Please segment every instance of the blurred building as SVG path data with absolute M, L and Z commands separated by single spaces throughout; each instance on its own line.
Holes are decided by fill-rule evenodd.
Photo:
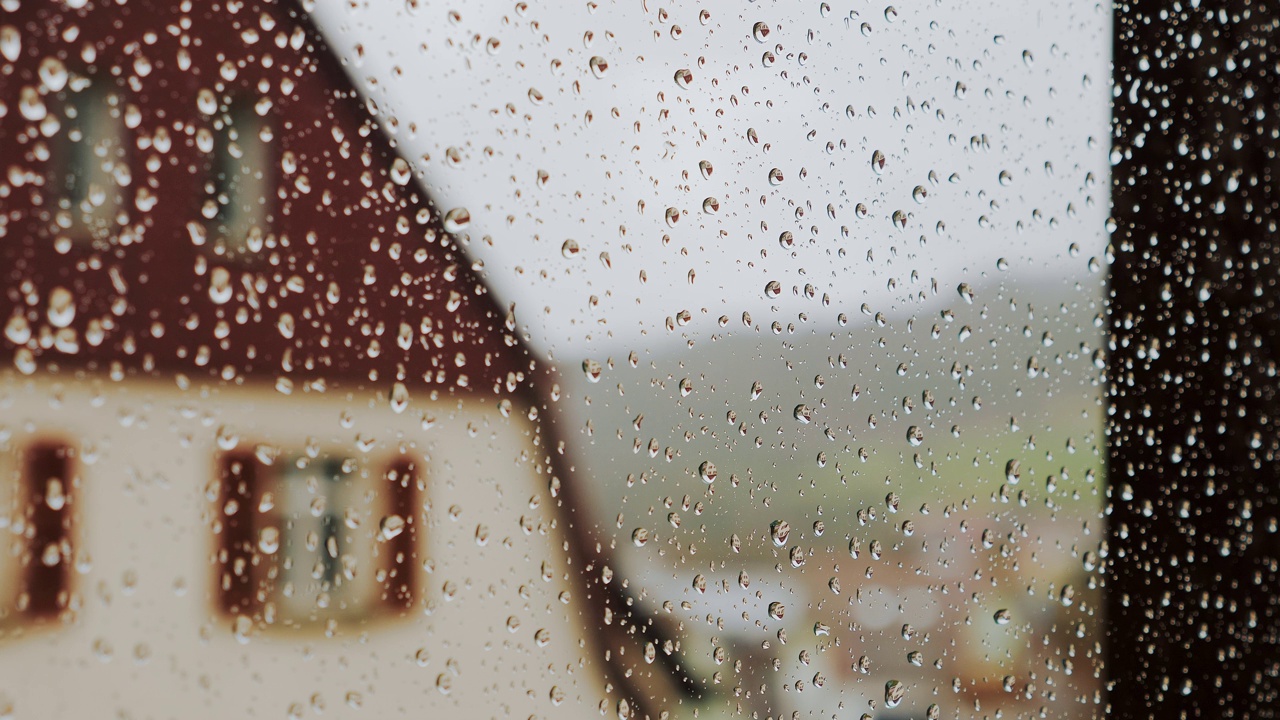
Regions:
M 435 207 L 299 8 L 290 2 L 24 2 L 0 20 L 0 210 L 0 354 L 0 530 L 0 707 L 27 717 L 295 715 L 346 704 L 391 716 L 424 708 L 467 716 L 659 715 L 692 690 L 668 653 L 644 651 L 660 641 L 657 625 L 637 613 L 576 509 L 565 448 L 544 418 L 557 390 L 517 335 L 513 308 L 500 308 L 488 293 L 480 267 L 451 234 L 469 222 L 466 209 Z M 51 692 L 50 677 L 75 689 Z

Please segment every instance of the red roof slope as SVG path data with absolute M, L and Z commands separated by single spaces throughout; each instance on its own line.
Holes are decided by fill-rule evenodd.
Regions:
M 0 41 L 0 154 L 5 166 L 0 182 L 0 314 L 0 358 L 22 368 L 72 366 L 123 373 L 287 382 L 296 386 L 428 385 L 448 394 L 522 387 L 531 362 L 471 265 L 444 228 L 439 210 L 420 194 L 409 167 L 380 132 L 336 62 L 290 3 L 135 0 L 70 11 L 61 3 L 28 2 L 0 22 L 18 30 Z M 69 100 L 84 78 L 115 96 L 109 112 L 124 126 L 124 183 L 111 229 L 91 239 L 68 238 L 65 153 Z M 209 218 L 219 193 L 215 140 L 235 113 L 253 113 L 266 125 L 262 249 L 229 252 Z

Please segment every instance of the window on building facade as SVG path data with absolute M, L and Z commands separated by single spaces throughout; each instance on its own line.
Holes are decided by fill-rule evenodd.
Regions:
M 128 160 L 130 149 L 127 139 L 121 95 L 107 82 L 78 77 L 64 90 L 66 97 L 62 130 L 53 140 L 51 185 L 57 206 L 56 222 L 58 237 L 75 244 L 87 245 L 96 240 L 104 242 L 116 234 L 123 200 L 132 180 Z
M 232 258 L 260 251 L 270 230 L 270 214 L 275 195 L 273 188 L 276 169 L 272 161 L 271 130 L 266 120 L 251 106 L 241 103 L 234 103 L 220 120 L 221 127 L 216 130 L 213 163 L 213 196 L 205 205 L 213 211 L 211 231 Z
M 222 610 L 237 614 L 261 612 L 269 624 L 284 628 L 304 628 L 348 621 L 365 622 L 371 619 L 400 616 L 419 594 L 417 566 L 422 562 L 416 543 L 421 507 L 414 502 L 421 492 L 419 464 L 407 458 L 381 463 L 313 452 L 278 456 L 265 463 L 262 454 L 225 453 L 218 462 L 222 490 L 217 527 L 222 562 L 217 579 Z

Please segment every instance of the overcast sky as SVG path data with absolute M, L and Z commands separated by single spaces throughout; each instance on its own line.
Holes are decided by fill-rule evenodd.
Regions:
M 1087 275 L 1088 258 L 1103 254 L 1108 196 L 1110 8 L 1083 3 L 1032 9 L 1017 1 L 932 3 L 834 2 L 668 4 L 650 0 L 541 3 L 317 0 L 314 17 L 377 112 L 443 208 L 469 210 L 470 253 L 484 261 L 491 285 L 505 303 L 512 302 L 535 347 L 569 363 L 591 354 L 655 347 L 711 330 L 723 314 L 739 329 L 744 310 L 759 324 L 794 321 L 799 312 L 833 326 L 839 312 L 858 320 L 862 305 L 887 314 L 908 309 L 920 292 L 954 294 L 962 281 L 978 289 L 1003 281 L 1068 283 Z M 690 322 L 670 333 L 665 323 L 686 309 Z M 795 238 L 789 250 L 779 242 L 784 230 Z M 765 292 L 771 280 L 779 283 L 776 299 Z M 580 249 L 566 258 L 567 239 Z

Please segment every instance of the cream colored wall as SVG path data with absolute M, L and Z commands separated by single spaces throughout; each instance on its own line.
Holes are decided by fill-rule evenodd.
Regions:
M 10 627 L 0 639 L 0 707 L 22 718 L 197 718 L 314 716 L 319 703 L 328 717 L 596 717 L 604 695 L 601 662 L 585 648 L 580 589 L 566 580 L 568 558 L 545 477 L 535 471 L 532 427 L 518 406 L 510 419 L 500 415 L 496 399 L 428 403 L 421 392 L 402 415 L 394 413 L 384 399 L 295 392 L 287 397 L 270 387 L 181 391 L 174 383 L 82 381 L 0 374 L 0 433 L 8 431 L 13 449 L 42 434 L 65 435 L 81 448 L 80 485 L 76 492 L 77 547 L 88 552 L 89 562 L 74 575 L 78 609 L 69 623 L 14 632 Z M 427 461 L 427 525 L 418 531 L 419 555 L 432 569 L 420 573 L 420 599 L 410 617 L 340 629 L 333 638 L 316 631 L 258 631 L 238 643 L 230 620 L 214 612 L 215 540 L 209 528 L 215 504 L 207 498 L 220 428 L 249 440 L 300 449 L 312 438 L 328 449 L 372 459 L 391 457 L 401 443 Z M 476 541 L 477 525 L 488 526 L 488 542 L 482 547 Z M 552 705 L 552 685 L 564 693 L 563 705 Z M 528 536 L 521 528 L 522 516 L 536 523 Z M 544 562 L 554 573 L 550 582 L 541 577 Z M 544 648 L 534 638 L 538 630 L 547 630 Z M 422 415 L 435 419 L 424 431 Z

